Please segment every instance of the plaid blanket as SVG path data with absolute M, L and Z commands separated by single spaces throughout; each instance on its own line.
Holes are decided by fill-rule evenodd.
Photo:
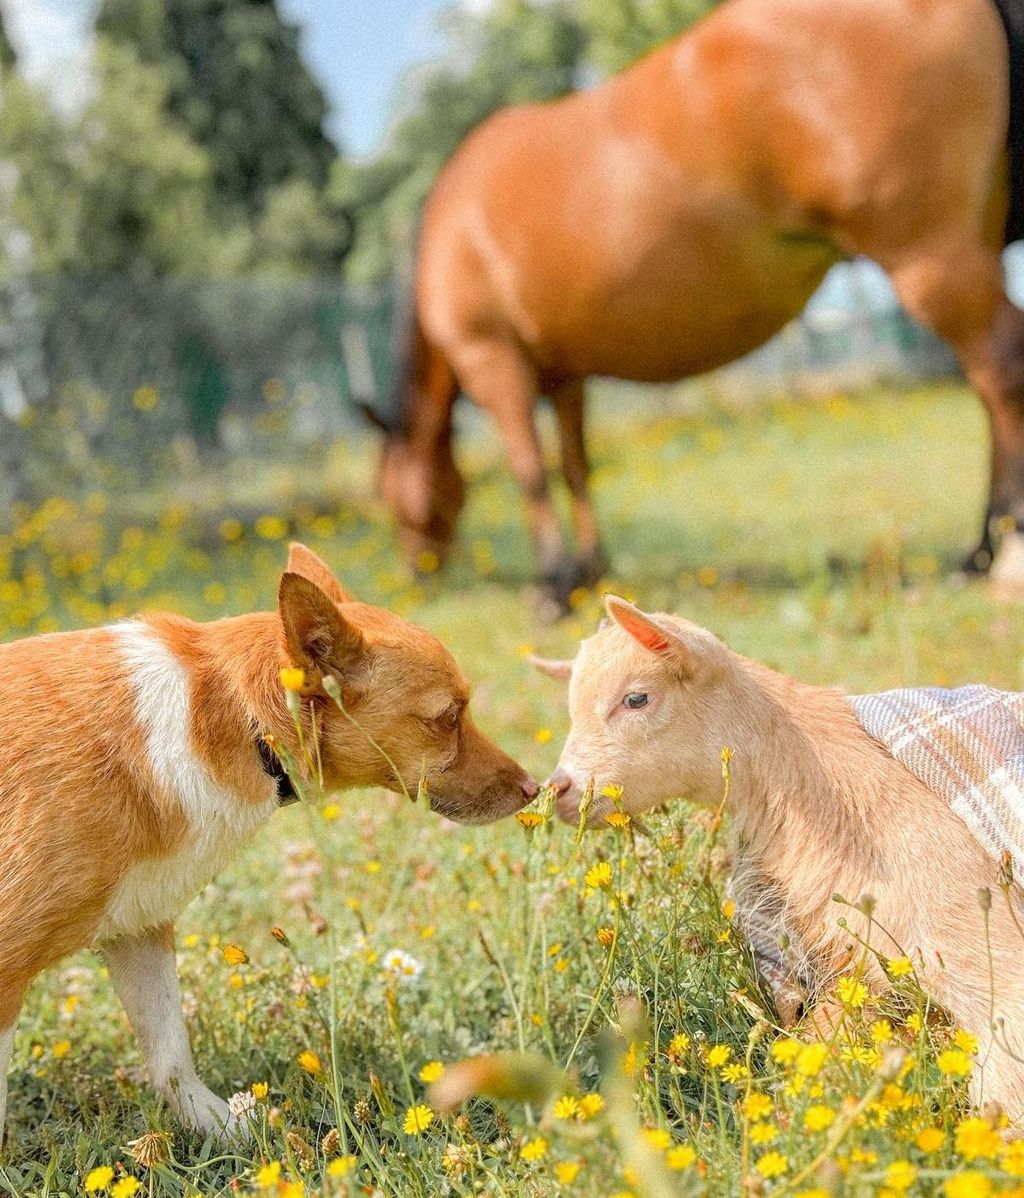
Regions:
M 934 793 L 944 798 L 994 860 L 999 861 L 1008 853 L 1017 877 L 1024 877 L 1024 694 L 1002 692 L 979 684 L 955 689 L 910 688 L 850 697 L 851 706 L 864 729 Z M 756 874 L 740 844 L 729 889 L 735 903 L 737 926 L 751 948 L 759 976 L 775 996 L 777 1011 L 784 1020 L 803 1001 L 813 998 L 816 982 L 807 954 L 786 924 L 784 895 L 772 882 Z

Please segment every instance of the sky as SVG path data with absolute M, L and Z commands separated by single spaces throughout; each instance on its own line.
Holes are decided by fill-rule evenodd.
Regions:
M 380 143 L 387 129 L 399 81 L 408 69 L 439 54 L 444 44 L 438 29 L 439 16 L 452 0 L 277 0 L 282 13 L 300 26 L 305 60 L 322 83 L 332 108 L 327 129 L 343 149 L 358 157 L 371 153 Z M 9 34 L 30 78 L 46 82 L 61 103 L 73 108 L 85 93 L 88 29 L 95 0 L 0 0 Z M 461 0 L 474 7 L 482 7 L 489 0 Z

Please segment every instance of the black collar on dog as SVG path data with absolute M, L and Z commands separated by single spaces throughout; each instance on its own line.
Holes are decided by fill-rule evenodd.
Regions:
M 280 759 L 258 730 L 255 734 L 255 740 L 263 771 L 274 780 L 279 807 L 285 806 L 297 801 L 298 797 Z

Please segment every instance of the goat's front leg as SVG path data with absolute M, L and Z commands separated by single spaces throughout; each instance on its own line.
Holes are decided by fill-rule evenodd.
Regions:
M 204 1085 L 195 1072 L 183 1014 L 175 961 L 172 925 L 167 924 L 134 937 L 127 937 L 105 944 L 103 949 L 112 982 L 138 1040 L 152 1084 L 181 1122 L 226 1141 L 247 1130 L 230 1112 L 227 1104 Z

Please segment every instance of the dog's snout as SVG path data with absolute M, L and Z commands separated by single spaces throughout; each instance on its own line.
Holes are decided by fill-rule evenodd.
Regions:
M 560 797 L 569 791 L 573 785 L 573 780 L 564 770 L 556 770 L 556 772 L 550 776 L 547 782 L 547 786 L 554 790 L 556 797 Z
M 520 783 L 520 788 L 521 792 L 527 801 L 533 800 L 539 792 L 540 788 L 539 784 L 531 776 L 526 776 Z

